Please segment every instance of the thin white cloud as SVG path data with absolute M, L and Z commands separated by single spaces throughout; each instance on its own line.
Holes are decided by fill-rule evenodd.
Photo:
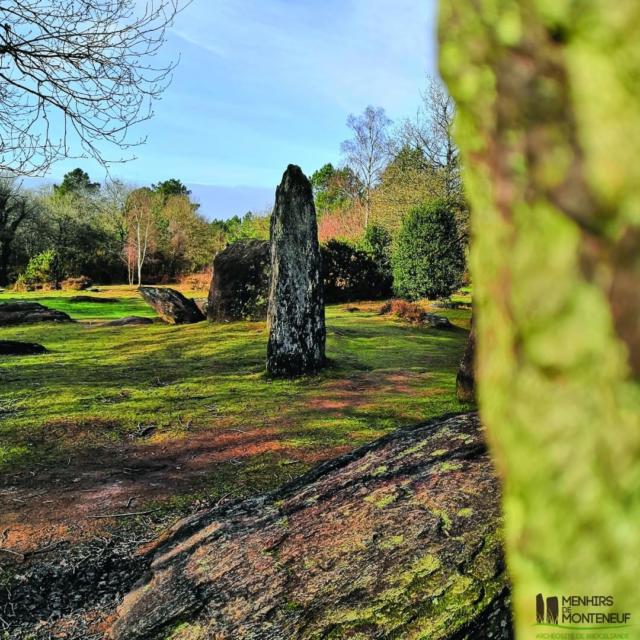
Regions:
M 202 49 L 205 51 L 221 58 L 226 56 L 226 52 L 220 47 L 218 47 L 209 43 L 203 43 L 193 37 L 183 30 L 172 28 L 170 31 L 173 35 L 186 42 Z

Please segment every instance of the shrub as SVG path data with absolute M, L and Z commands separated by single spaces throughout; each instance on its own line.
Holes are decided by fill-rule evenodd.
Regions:
M 366 229 L 360 247 L 364 252 L 371 256 L 378 266 L 381 271 L 391 277 L 391 235 L 387 229 L 380 225 L 376 224 L 371 224 Z
M 382 271 L 371 256 L 347 243 L 331 240 L 322 246 L 323 274 L 325 297 L 328 302 L 340 302 L 387 297 L 391 290 L 391 282 L 390 275 Z
M 395 294 L 409 300 L 447 297 L 461 285 L 465 267 L 464 251 L 460 240 L 454 215 L 444 202 L 436 201 L 414 208 L 404 219 L 392 257 L 392 269 Z
M 86 276 L 80 276 L 78 277 L 68 278 L 59 283 L 62 290 L 77 290 L 79 291 L 89 289 L 93 284 L 92 279 Z
M 413 324 L 421 324 L 424 320 L 425 311 L 416 303 L 407 302 L 406 300 L 394 299 L 384 304 L 380 310 L 380 315 L 392 315 L 404 319 Z
M 55 280 L 54 275 L 56 256 L 55 251 L 51 250 L 47 250 L 32 257 L 29 261 L 24 273 L 19 275 L 14 287 L 17 290 L 33 290 L 44 286 L 51 283 Z
M 24 274 L 19 274 L 16 280 L 13 285 L 13 290 L 16 292 L 23 292 L 28 291 L 33 289 L 34 287 L 30 285 L 26 282 Z

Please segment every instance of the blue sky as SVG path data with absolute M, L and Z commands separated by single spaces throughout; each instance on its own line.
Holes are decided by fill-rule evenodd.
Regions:
M 287 163 L 297 163 L 309 174 L 326 162 L 340 163 L 340 142 L 349 136 L 345 123 L 348 113 L 359 113 L 369 104 L 384 107 L 391 118 L 400 119 L 415 113 L 426 73 L 435 73 L 435 10 L 433 0 L 195 0 L 177 19 L 162 55 L 181 58 L 172 84 L 155 107 L 155 117 L 137 128 L 136 134 L 148 136 L 147 144 L 134 150 L 139 159 L 113 167 L 112 174 L 134 184 L 146 184 L 174 176 L 190 185 L 208 217 L 223 217 L 269 206 L 273 192 Z M 95 162 L 72 160 L 54 165 L 51 177 L 56 180 L 73 167 L 81 165 L 97 180 L 105 175 Z

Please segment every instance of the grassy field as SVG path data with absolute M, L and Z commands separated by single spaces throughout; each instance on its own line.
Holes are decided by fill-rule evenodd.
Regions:
M 263 373 L 267 335 L 263 322 L 171 326 L 159 322 L 147 326 L 103 327 L 99 322 L 128 315 L 155 316 L 132 288 L 103 288 L 98 295 L 119 298 L 117 304 L 70 303 L 71 292 L 13 295 L 1 294 L 0 301 L 29 298 L 70 314 L 78 323 L 36 325 L 2 329 L 2 338 L 40 342 L 50 351 L 45 356 L 0 357 L 0 470 L 3 474 L 69 468 L 69 474 L 58 475 L 57 483 L 81 482 L 88 473 L 85 461 L 100 458 L 125 467 L 132 461 L 185 450 L 190 454 L 170 463 L 184 472 L 176 479 L 171 501 L 190 500 L 195 495 L 245 495 L 276 486 L 320 460 L 364 443 L 392 429 L 461 408 L 455 397 L 455 373 L 465 343 L 470 312 L 464 309 L 437 311 L 450 317 L 457 328 L 445 331 L 413 326 L 377 313 L 381 303 L 332 306 L 327 309 L 327 352 L 331 365 L 319 375 L 293 380 L 269 380 Z

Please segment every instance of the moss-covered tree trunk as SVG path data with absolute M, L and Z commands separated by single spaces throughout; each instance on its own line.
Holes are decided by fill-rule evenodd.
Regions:
M 459 107 L 457 137 L 466 167 L 465 183 L 473 211 L 472 267 L 477 315 L 479 398 L 482 416 L 489 430 L 494 455 L 504 476 L 508 555 L 514 585 L 518 639 L 535 638 L 535 595 L 613 595 L 611 610 L 632 612 L 632 622 L 640 623 L 640 294 L 640 3 L 636 0 L 593 0 L 589 2 L 550 0 L 442 0 L 440 8 L 440 68 Z M 626 630 L 630 639 L 640 637 L 640 625 Z

